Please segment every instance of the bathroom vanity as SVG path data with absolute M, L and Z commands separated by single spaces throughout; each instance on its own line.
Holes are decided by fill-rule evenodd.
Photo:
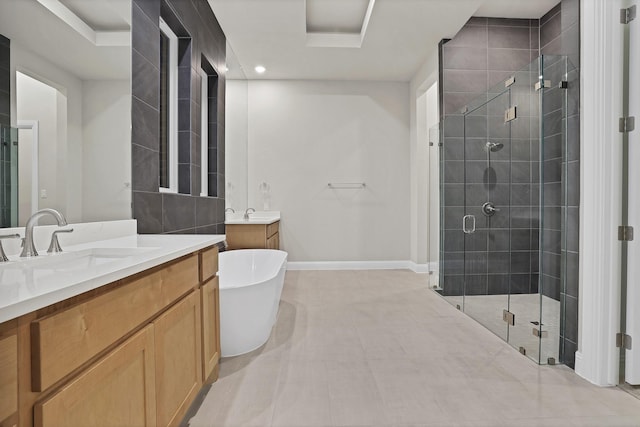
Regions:
M 202 386 L 217 379 L 220 359 L 218 279 L 218 244 L 224 241 L 224 236 L 198 236 L 134 235 L 73 246 L 66 254 L 68 261 L 57 255 L 26 262 L 14 261 L 0 267 L 0 373 L 0 426 L 123 425 L 175 426 L 180 423 Z
M 238 214 L 230 216 L 225 222 L 225 231 L 227 239 L 228 249 L 280 249 L 279 229 L 280 223 L 280 212 L 274 211 L 259 212 L 251 213 L 248 219 L 244 219 Z

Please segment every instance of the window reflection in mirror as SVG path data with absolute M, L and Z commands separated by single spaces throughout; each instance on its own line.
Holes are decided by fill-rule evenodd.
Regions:
M 178 147 L 178 111 L 178 38 L 164 20 L 160 19 L 160 145 L 159 154 L 160 158 L 159 179 L 161 191 L 178 192 L 178 161 L 177 157 Z

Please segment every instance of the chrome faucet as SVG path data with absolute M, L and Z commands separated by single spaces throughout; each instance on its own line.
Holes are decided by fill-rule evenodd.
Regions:
M 235 213 L 235 210 L 233 208 L 229 207 L 225 209 L 225 213 L 228 213 L 226 212 L 231 211 L 233 213 Z
M 59 212 L 53 209 L 45 208 L 34 213 L 29 219 L 26 224 L 25 231 L 24 245 L 20 257 L 33 257 L 38 256 L 33 239 L 33 229 L 38 219 L 46 215 L 50 215 L 55 218 L 59 226 L 66 226 L 67 222 L 64 216 Z
M 244 214 L 244 220 L 248 221 L 249 219 L 249 213 L 254 212 L 255 212 L 255 209 L 251 208 L 247 208 Z
M 7 239 L 11 239 L 18 238 L 22 237 L 18 234 L 3 234 L 5 235 L 0 235 L 0 263 L 5 262 L 9 260 L 4 251 L 2 244 L 2 240 Z

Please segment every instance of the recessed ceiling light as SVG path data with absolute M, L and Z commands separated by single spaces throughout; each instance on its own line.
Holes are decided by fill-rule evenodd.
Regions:
M 264 73 L 266 70 L 265 66 L 259 65 L 255 67 L 255 71 L 260 74 Z

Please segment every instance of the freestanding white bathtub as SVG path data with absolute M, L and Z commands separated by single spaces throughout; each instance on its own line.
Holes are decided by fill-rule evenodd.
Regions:
M 220 323 L 221 357 L 235 356 L 249 352 L 262 346 L 268 339 L 276 319 L 286 270 L 287 253 L 279 250 L 253 249 L 225 251 L 219 254 Z

